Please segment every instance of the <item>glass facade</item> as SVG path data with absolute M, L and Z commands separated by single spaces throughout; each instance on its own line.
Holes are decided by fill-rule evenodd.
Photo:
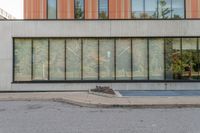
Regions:
M 49 45 L 50 43 L 49 50 L 49 76 L 50 80 L 65 80 L 65 53 L 64 55 L 65 51 L 65 40 L 57 39 L 50 39 L 49 42 L 50 40 Z
M 33 67 L 32 65 L 33 69 L 33 74 L 32 76 L 33 80 L 48 80 L 48 40 L 46 39 L 34 39 L 33 42 Z
M 115 42 L 114 44 L 114 39 L 100 39 L 99 42 L 99 74 L 100 80 L 114 80 L 115 76 L 114 73 L 115 75 L 114 66 L 115 62 L 114 61 L 114 48 L 115 48 L 114 46 Z
M 66 79 L 69 80 L 81 80 L 81 46 L 82 42 L 81 39 L 67 39 L 66 42 Z
M 98 40 L 94 39 L 84 39 L 83 42 L 83 79 L 86 80 L 97 80 L 98 78 Z
M 145 12 L 143 18 L 152 19 L 153 19 L 157 18 L 157 0 L 146 0 L 145 3 Z
M 56 19 L 57 17 L 57 0 L 48 0 L 48 17 L 47 15 L 48 19 Z
M 185 17 L 185 11 L 186 9 L 185 4 L 185 0 L 130 0 L 131 9 L 130 13 L 132 19 L 184 19 Z M 97 0 L 99 1 L 95 3 L 99 6 L 91 4 L 91 12 L 96 13 L 98 12 L 99 19 L 108 19 L 109 17 L 109 12 L 113 12 L 109 10 L 109 4 L 112 4 L 111 2 L 109 3 L 109 0 Z M 83 0 L 74 0 L 74 14 L 73 14 L 75 19 L 84 19 L 85 13 L 85 1 Z M 47 13 L 47 18 L 50 19 L 57 19 L 57 0 L 48 0 Z M 119 0 L 116 4 L 117 8 L 119 8 L 118 4 L 120 4 Z M 58 14 L 63 14 L 61 13 L 60 13 L 60 9 Z
M 15 71 L 15 75 L 14 79 L 18 81 L 31 81 L 31 61 L 32 55 L 31 57 L 32 53 L 32 44 L 31 39 L 16 39 L 15 42 L 14 50 L 15 58 L 15 63 L 14 61 L 15 66 L 14 71 Z
M 164 39 L 149 39 L 149 79 L 152 80 L 164 80 Z
M 116 42 L 116 79 L 119 80 L 131 80 L 131 40 L 129 39 L 117 39 Z
M 168 80 L 179 80 L 181 79 L 182 69 L 181 52 L 181 39 L 177 38 L 168 38 L 166 39 L 165 40 L 165 60 L 166 78 Z
M 156 81 L 196 81 L 200 79 L 199 70 L 200 70 L 199 47 L 200 38 L 187 38 L 182 38 L 62 38 L 58 39 L 50 38 L 18 39 L 14 39 L 14 81 L 18 82 L 43 81 L 102 81 Z
M 140 18 L 145 19 L 183 19 L 185 14 L 184 11 L 185 7 L 184 4 L 184 0 L 132 0 L 132 19 L 136 19 Z
M 74 7 L 75 13 L 75 19 L 84 19 L 84 0 L 77 0 L 73 1 L 75 2 L 75 9 Z
M 99 0 L 99 19 L 108 19 L 108 0 Z
M 133 80 L 147 80 L 148 78 L 148 64 L 147 66 L 148 62 L 147 63 L 148 59 L 148 54 L 147 39 L 132 39 L 132 62 L 133 66 L 132 64 L 133 76 Z

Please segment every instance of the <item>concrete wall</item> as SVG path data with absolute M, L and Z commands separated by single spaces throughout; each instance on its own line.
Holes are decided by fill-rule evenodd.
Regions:
M 12 91 L 25 90 L 29 91 L 44 90 L 85 90 L 93 88 L 97 85 L 108 85 L 118 90 L 120 89 L 139 90 L 195 90 L 200 89 L 200 83 L 107 83 L 103 84 L 95 83 L 64 83 L 56 84 L 52 83 L 48 84 L 12 84 L 12 43 L 12 37 L 150 37 L 157 36 L 161 37 L 172 36 L 200 36 L 200 20 L 181 20 L 177 21 L 173 20 L 150 20 L 146 21 L 138 20 L 131 20 L 123 21 L 118 20 L 114 21 L 0 21 L 0 91 Z

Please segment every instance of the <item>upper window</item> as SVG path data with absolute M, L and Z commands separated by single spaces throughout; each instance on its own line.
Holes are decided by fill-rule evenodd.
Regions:
M 150 19 L 157 18 L 157 0 L 146 0 L 145 3 L 145 13 L 143 17 L 144 18 L 149 18 Z
M 144 12 L 144 2 L 141 0 L 132 0 L 132 13 L 131 14 L 133 19 L 142 18 L 143 18 L 144 14 L 143 16 Z
M 172 5 L 171 0 L 158 0 L 158 18 L 163 19 L 170 19 L 171 17 L 172 10 L 171 7 L 171 3 Z
M 108 19 L 108 0 L 99 0 L 99 19 Z
M 48 0 L 48 19 L 56 19 L 57 17 L 57 0 Z
M 178 19 L 183 18 L 184 18 L 184 0 L 172 0 L 172 18 Z
M 75 19 L 84 19 L 84 0 L 75 0 Z
M 156 18 L 163 19 L 172 19 L 170 18 L 176 19 L 180 19 L 184 18 L 184 0 L 132 0 L 132 18 L 135 19 L 141 18 L 150 19 L 158 19 Z

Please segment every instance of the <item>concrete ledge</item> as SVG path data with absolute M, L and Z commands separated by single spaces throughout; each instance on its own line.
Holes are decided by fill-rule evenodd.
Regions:
M 200 107 L 200 97 L 183 97 L 185 96 L 177 97 L 111 97 L 104 97 L 96 95 L 90 94 L 87 92 L 38 92 L 34 93 L 0 93 L 0 101 L 39 101 L 50 101 L 61 102 L 69 104 L 71 104 L 83 107 L 108 108 L 120 107 L 133 108 L 170 108 L 191 107 Z

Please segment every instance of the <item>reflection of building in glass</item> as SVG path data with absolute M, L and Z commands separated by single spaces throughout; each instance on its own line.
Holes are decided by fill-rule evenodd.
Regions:
M 16 18 L 2 9 L 0 7 L 0 19 L 14 19 Z

